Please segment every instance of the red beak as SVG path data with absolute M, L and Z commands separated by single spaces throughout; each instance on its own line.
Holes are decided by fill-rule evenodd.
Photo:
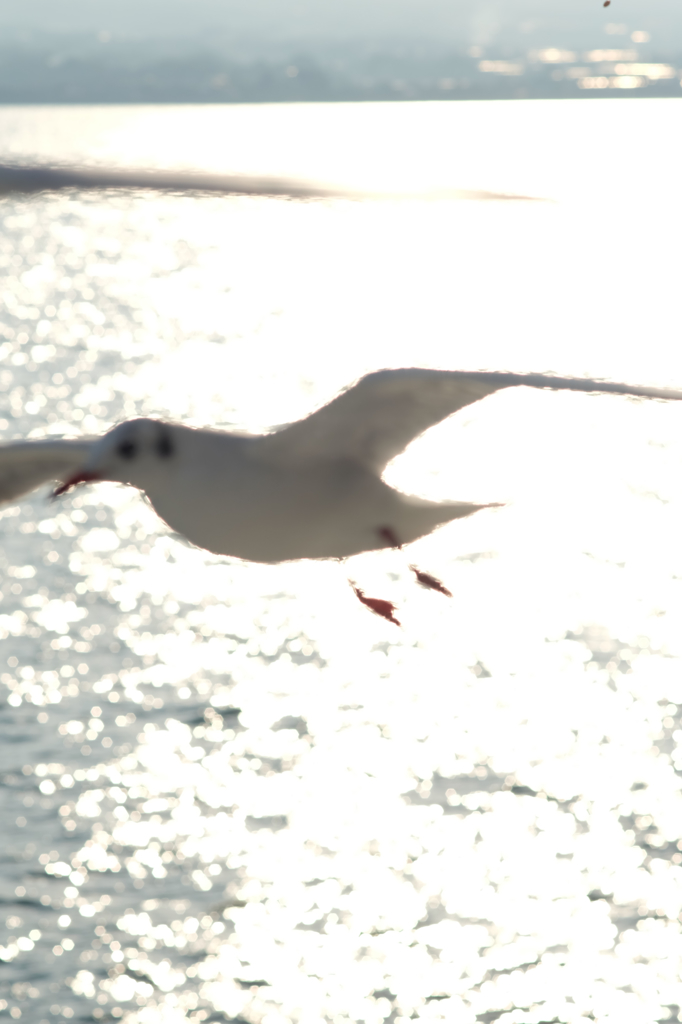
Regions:
M 71 477 L 56 488 L 51 497 L 55 498 L 63 494 L 73 487 L 81 483 L 97 481 L 101 479 L 97 474 L 85 471 L 81 471 Z

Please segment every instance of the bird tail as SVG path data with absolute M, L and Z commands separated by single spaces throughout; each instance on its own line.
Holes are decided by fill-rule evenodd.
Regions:
M 464 518 L 484 509 L 500 507 L 502 503 L 491 503 L 451 502 L 435 503 L 409 496 L 403 496 L 400 523 L 396 516 L 395 531 L 401 545 L 410 543 L 418 538 L 426 535 L 439 526 L 457 519 Z
M 443 523 L 470 516 L 479 511 L 487 509 L 504 507 L 506 503 L 502 502 L 494 502 L 482 504 L 465 502 L 457 502 L 455 503 L 447 503 L 439 507 L 446 514 L 438 521 Z

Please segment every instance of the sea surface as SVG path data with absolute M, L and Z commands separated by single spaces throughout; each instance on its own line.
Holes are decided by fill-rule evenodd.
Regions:
M 444 1021 L 454 1024 L 645 1024 L 682 1018 L 682 406 L 657 402 L 513 389 L 490 397 L 429 432 L 388 468 L 388 480 L 407 491 L 433 497 L 507 502 L 435 532 L 406 551 L 365 555 L 346 563 L 254 565 L 205 553 L 170 533 L 137 491 L 113 484 L 84 487 L 51 503 L 47 487 L 0 512 L 0 809 L 0 1018 L 35 1024 L 58 1022 L 320 1024 Z M 0 158 L 286 174 L 388 191 L 385 199 L 316 201 L 120 192 L 54 194 L 0 199 L 0 430 L 2 439 L 99 433 L 137 414 L 256 431 L 305 415 L 366 371 L 395 366 L 532 370 L 682 387 L 680 315 L 682 100 L 306 106 L 0 108 Z M 353 597 L 349 576 L 370 595 L 396 601 L 400 628 L 372 614 Z M 453 598 L 417 587 L 409 563 L 439 576 Z M 457 189 L 529 197 L 477 201 L 442 197 Z

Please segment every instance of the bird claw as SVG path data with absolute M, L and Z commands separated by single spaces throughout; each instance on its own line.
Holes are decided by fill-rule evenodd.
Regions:
M 395 604 L 386 600 L 366 597 L 363 591 L 358 588 L 355 584 L 351 582 L 352 588 L 359 601 L 376 614 L 399 626 L 402 624 L 394 615 L 396 608 Z
M 418 583 L 428 589 L 436 591 L 448 597 L 453 596 L 450 590 L 446 588 L 442 582 L 432 575 L 420 570 L 415 565 L 409 565 L 410 569 L 414 572 Z

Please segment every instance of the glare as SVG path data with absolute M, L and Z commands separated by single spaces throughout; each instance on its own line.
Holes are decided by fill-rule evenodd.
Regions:
M 46 506 L 41 494 L 1 513 L 7 561 L 0 625 L 6 649 L 0 674 L 14 722 L 36 739 L 6 787 L 21 809 L 11 814 L 13 900 L 0 957 L 23 968 L 33 956 L 47 961 L 81 1011 L 134 1024 L 186 1024 L 225 1016 L 260 1024 L 379 1021 L 608 1020 L 650 1024 L 679 1001 L 682 821 L 680 455 L 679 412 L 662 404 L 510 391 L 485 401 L 416 443 L 387 473 L 392 483 L 416 494 L 509 502 L 426 538 L 406 557 L 396 551 L 338 564 L 248 565 L 195 549 L 167 531 L 138 493 L 103 483 Z M 30 234 L 43 261 L 14 275 L 7 289 L 16 299 L 2 349 L 12 419 L 6 437 L 38 429 L 98 433 L 125 416 L 142 415 L 257 430 L 303 415 L 369 368 L 406 364 L 544 369 L 679 386 L 682 362 L 669 342 L 679 288 L 669 261 L 669 221 L 655 217 L 637 189 L 643 166 L 632 153 L 610 195 L 606 187 L 544 160 L 544 146 L 521 167 L 453 149 L 442 163 L 461 185 L 500 183 L 561 200 L 542 204 L 288 202 L 163 196 L 55 197 L 3 205 L 7 246 Z M 595 90 L 659 73 L 623 49 L 583 56 Z M 368 590 L 399 602 L 402 630 L 359 607 L 346 582 L 350 571 Z M 544 140 L 550 115 L 502 105 L 490 124 Z M 132 111 L 116 129 L 135 155 L 146 151 L 147 114 Z M 567 104 L 561 131 L 601 137 L 599 111 L 577 116 Z M 453 599 L 418 588 L 408 567 L 412 559 L 445 580 Z M 434 138 L 456 138 L 444 113 L 423 111 Z M 665 117 L 654 102 L 645 116 L 624 100 L 627 124 Z M 558 64 L 576 55 L 544 50 L 538 60 Z M 461 132 L 474 113 L 461 105 Z M 620 63 L 601 76 L 600 61 Z

